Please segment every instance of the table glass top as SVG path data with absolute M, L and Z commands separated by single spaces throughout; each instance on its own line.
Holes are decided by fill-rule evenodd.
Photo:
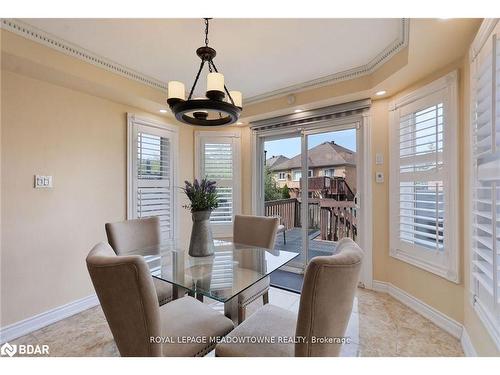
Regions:
M 139 255 L 143 256 L 150 269 L 153 276 L 179 287 L 187 289 L 222 302 L 226 302 L 299 255 L 298 253 L 263 248 L 239 244 L 227 241 L 215 240 L 215 254 L 207 257 L 192 257 L 188 255 L 187 247 L 180 246 L 178 241 L 169 241 L 159 245 L 149 246 L 131 251 L 122 255 Z

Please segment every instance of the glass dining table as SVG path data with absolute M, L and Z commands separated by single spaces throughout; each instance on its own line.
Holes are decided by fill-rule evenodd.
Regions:
M 161 244 L 140 248 L 122 255 L 139 255 L 143 256 L 151 272 L 152 276 L 173 285 L 173 299 L 181 297 L 186 293 L 201 300 L 205 297 L 224 303 L 224 314 L 237 324 L 238 316 L 238 295 L 274 271 L 297 257 L 298 253 L 264 248 L 246 245 L 220 240 L 214 240 L 215 250 L 213 256 L 201 257 L 193 257 L 188 255 L 187 246 L 183 246 L 179 241 L 167 241 Z

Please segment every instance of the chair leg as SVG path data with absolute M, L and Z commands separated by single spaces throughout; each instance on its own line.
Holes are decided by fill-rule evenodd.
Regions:
M 246 308 L 247 307 L 238 306 L 238 324 L 240 324 L 245 320 Z
M 263 304 L 265 305 L 269 303 L 269 293 L 267 290 L 263 295 Z
M 286 245 L 286 231 L 283 232 L 283 237 L 284 245 Z

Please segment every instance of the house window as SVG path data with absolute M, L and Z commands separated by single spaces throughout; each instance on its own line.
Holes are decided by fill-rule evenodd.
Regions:
M 325 169 L 324 172 L 324 176 L 329 177 L 334 177 L 335 169 L 333 168 L 328 168 L 330 169 Z
M 302 174 L 301 170 L 294 170 L 292 174 L 293 178 L 293 181 L 299 181 L 301 179 L 302 175 Z
M 157 124 L 145 119 L 140 119 L 133 115 L 128 115 L 128 145 L 127 149 L 128 159 L 128 171 L 127 175 L 128 185 L 127 193 L 128 197 L 127 214 L 128 219 L 143 218 L 156 216 L 160 218 L 161 235 L 164 240 L 174 237 L 174 228 L 175 222 L 174 217 L 176 193 L 175 184 L 175 160 L 177 141 L 177 134 L 174 129 L 162 124 Z
M 470 260 L 472 301 L 475 309 L 497 345 L 500 349 L 500 118 L 499 114 L 500 104 L 499 88 L 500 76 L 500 43 L 494 35 L 489 37 L 473 61 L 471 69 L 472 106 L 471 139 L 472 176 L 471 185 L 471 223 L 472 227 L 471 238 L 471 256 Z
M 278 180 L 282 180 L 280 181 L 286 180 L 286 172 L 279 172 L 278 175 Z
M 457 152 L 458 141 L 456 100 L 457 96 L 456 71 L 392 103 L 391 107 L 391 124 L 390 185 L 392 194 L 390 196 L 390 254 L 394 257 L 458 283 L 458 241 L 456 237 L 458 231 L 457 214 Z
M 313 171 L 314 170 L 310 169 L 308 171 L 308 177 L 313 177 Z
M 240 162 L 239 155 L 239 145 L 240 139 L 238 133 L 224 133 L 216 132 L 200 131 L 196 133 L 196 176 L 200 179 L 205 177 L 216 182 L 217 190 L 219 198 L 219 207 L 213 211 L 210 220 L 214 234 L 219 237 L 232 236 L 232 226 L 234 215 L 240 212 L 240 206 L 239 181 Z

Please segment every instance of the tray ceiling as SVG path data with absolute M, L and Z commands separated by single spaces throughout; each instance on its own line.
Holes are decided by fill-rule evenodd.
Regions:
M 209 44 L 217 50 L 216 64 L 224 75 L 229 88 L 242 91 L 247 103 L 262 100 L 270 97 L 351 78 L 370 73 L 407 45 L 408 37 L 408 21 L 404 19 L 213 19 L 210 24 Z M 169 80 L 180 80 L 190 87 L 198 68 L 199 60 L 195 53 L 196 48 L 204 44 L 203 21 L 198 19 L 23 19 L 19 20 L 2 20 L 2 27 L 87 61 L 158 88 L 164 88 Z M 204 84 L 204 79 L 199 85 L 201 94 Z

